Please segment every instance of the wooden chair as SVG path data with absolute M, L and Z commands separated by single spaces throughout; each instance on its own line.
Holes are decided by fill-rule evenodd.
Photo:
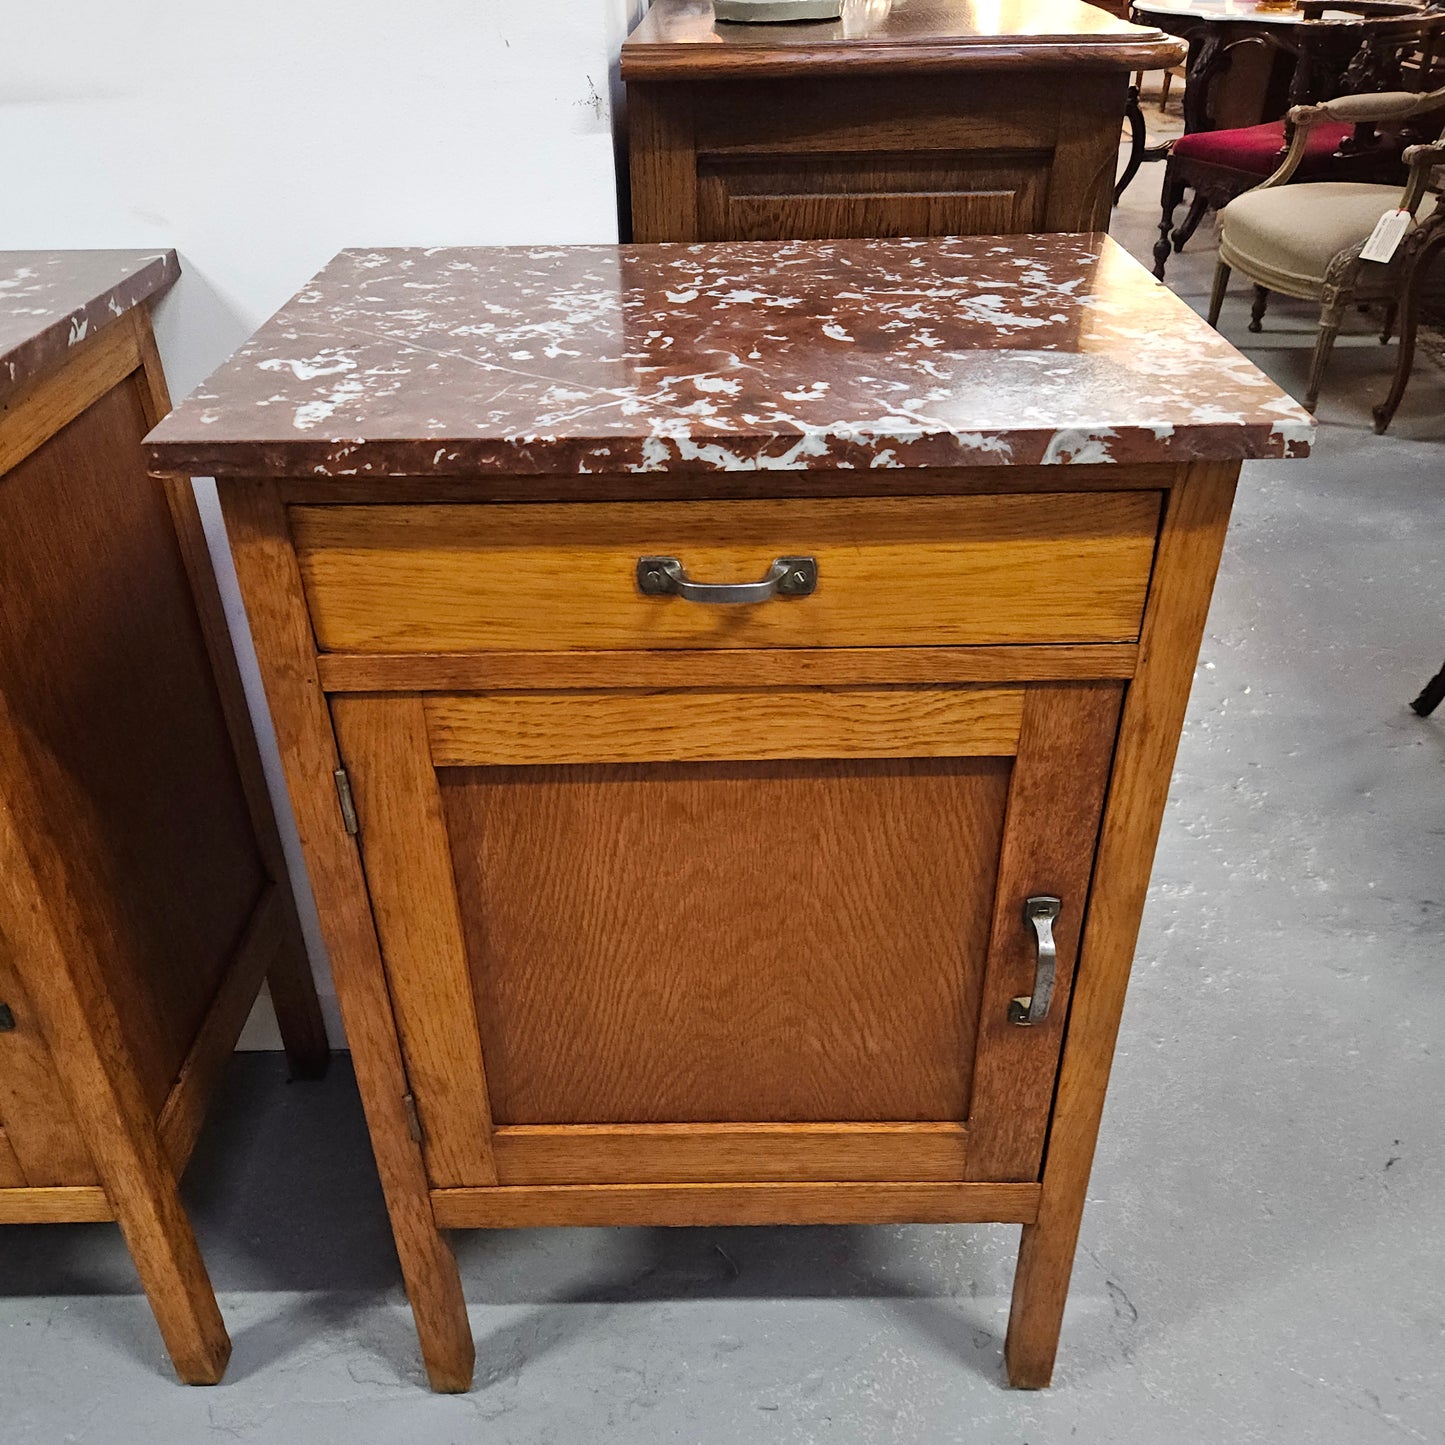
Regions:
M 1238 269 L 1255 283 L 1250 330 L 1259 332 L 1270 292 L 1321 301 L 1320 326 L 1304 404 L 1313 411 L 1345 307 L 1352 302 L 1386 302 L 1386 340 L 1404 284 L 1411 277 L 1410 258 L 1427 248 L 1445 221 L 1445 212 L 1429 186 L 1435 169 L 1445 161 L 1445 141 L 1409 148 L 1404 155 L 1410 170 L 1405 186 L 1334 181 L 1288 185 L 1307 153 L 1311 129 L 1325 123 L 1400 124 L 1445 108 L 1445 87 L 1425 95 L 1402 93 L 1342 97 L 1319 105 L 1296 107 L 1288 115 L 1295 131 L 1284 163 L 1260 185 L 1229 203 L 1220 214 L 1220 248 L 1208 319 L 1216 325 L 1232 272 Z M 1388 263 L 1364 262 L 1359 253 L 1381 215 L 1398 207 L 1411 213 L 1413 230 Z
M 1375 18 L 1365 22 L 1364 36 L 1338 82 L 1328 79 L 1329 58 L 1313 51 L 1336 36 L 1305 36 L 1298 41 L 1273 35 L 1249 37 L 1220 48 L 1191 83 L 1202 92 L 1192 102 L 1196 120 L 1207 113 L 1209 91 L 1221 80 L 1243 47 L 1267 46 L 1294 54 L 1298 77 L 1309 73 L 1292 91 L 1324 90 L 1352 94 L 1428 89 L 1445 67 L 1445 0 L 1435 0 L 1435 6 L 1415 15 Z M 1193 128 L 1173 144 L 1167 159 L 1161 197 L 1160 235 L 1154 249 L 1154 275 L 1162 280 L 1170 253 L 1181 251 L 1210 209 L 1219 209 L 1256 186 L 1280 166 L 1291 138 L 1287 118 L 1258 125 L 1225 130 Z M 1315 125 L 1294 173 L 1300 182 L 1334 180 L 1381 184 L 1403 184 L 1402 151 L 1407 144 L 1433 138 L 1433 133 L 1380 134 L 1373 124 L 1328 120 Z M 1187 191 L 1193 195 L 1183 223 L 1175 229 L 1172 220 Z

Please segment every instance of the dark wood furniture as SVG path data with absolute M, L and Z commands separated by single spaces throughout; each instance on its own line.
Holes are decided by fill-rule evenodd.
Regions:
M 1291 135 L 1284 117 L 1287 107 L 1358 93 L 1430 88 L 1435 83 L 1441 37 L 1445 34 L 1445 6 L 1419 8 L 1386 0 L 1343 0 L 1339 6 L 1306 5 L 1297 11 L 1242 19 L 1236 10 L 1222 11 L 1215 0 L 1179 0 L 1178 5 L 1137 5 L 1140 16 L 1185 36 L 1190 44 L 1184 136 L 1155 155 L 1166 160 L 1154 274 L 1163 279 L 1170 251 L 1181 252 L 1209 210 L 1218 209 L 1271 174 L 1283 159 Z M 1418 136 L 1381 137 L 1371 125 L 1327 124 L 1314 128 L 1299 180 L 1404 181 L 1400 150 Z M 1179 227 L 1172 221 L 1187 192 L 1192 194 L 1189 210 Z
M 1309 417 L 1105 236 L 893 241 L 344 253 L 147 440 L 153 466 L 216 475 L 429 1374 L 436 1389 L 466 1389 L 474 1354 L 456 1265 L 440 1231 L 473 1226 L 1000 1221 L 1025 1226 L 1006 1355 L 1015 1385 L 1049 1382 L 1109 1066 L 1178 735 L 1241 457 L 1303 454 Z M 324 353 L 329 374 L 292 364 Z
M 230 1344 L 177 1189 L 219 1073 L 265 978 L 295 1070 L 312 1075 L 324 1068 L 328 1047 L 190 480 L 148 478 L 139 439 L 169 408 L 147 306 L 177 278 L 174 252 L 0 252 L 0 569 L 4 602 L 0 631 L 0 1223 L 118 1221 L 179 1376 L 192 1384 L 218 1380 Z
M 987 12 L 966 0 L 920 0 L 907 6 L 851 6 L 839 23 L 759 26 L 715 23 L 709 0 L 658 0 L 623 46 L 621 68 L 627 85 L 632 234 L 636 241 L 764 239 L 1092 230 L 1107 227 L 1131 72 L 1168 67 L 1184 57 L 1182 42 L 1073 0 L 1005 0 Z

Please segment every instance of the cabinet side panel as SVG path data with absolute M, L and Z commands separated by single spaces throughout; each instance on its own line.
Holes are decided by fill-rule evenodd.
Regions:
M 0 1034 L 0 1121 L 24 1184 L 36 1187 L 96 1184 L 98 1177 L 40 1029 L 37 1016 L 7 956 L 15 946 L 5 938 L 5 919 L 0 916 L 0 1001 L 10 1009 L 15 1028 Z
M 98 953 L 123 1033 L 150 1105 L 158 1110 L 172 1084 L 266 881 L 187 579 L 161 486 L 145 475 L 138 443 L 146 425 L 136 385 L 130 379 L 105 395 L 0 480 L 5 611 L 0 630 L 0 679 L 22 746 L 45 763 L 45 817 L 55 825 L 49 845 L 64 853 L 95 933 L 112 941 Z

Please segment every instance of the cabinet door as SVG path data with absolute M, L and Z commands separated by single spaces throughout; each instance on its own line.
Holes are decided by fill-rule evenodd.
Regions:
M 332 710 L 358 813 L 362 856 L 433 1185 L 848 1180 L 1031 1180 L 1036 1178 L 1123 684 L 642 691 L 335 697 Z M 1041 947 L 1024 905 L 1037 894 L 1061 899 L 1053 1005 L 1039 1023 L 1010 1022 L 1011 1000 L 1034 995 Z

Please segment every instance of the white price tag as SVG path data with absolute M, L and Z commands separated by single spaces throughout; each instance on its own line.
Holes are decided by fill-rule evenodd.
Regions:
M 1409 211 L 1397 209 L 1385 213 L 1380 217 L 1360 254 L 1361 259 L 1383 263 L 1389 261 L 1410 227 L 1412 220 Z

